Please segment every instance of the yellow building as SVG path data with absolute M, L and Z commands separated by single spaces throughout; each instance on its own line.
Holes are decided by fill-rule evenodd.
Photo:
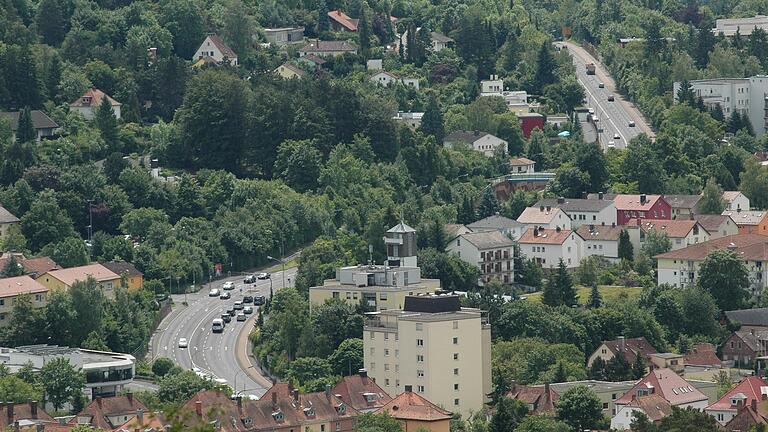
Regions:
M 440 288 L 440 281 L 436 279 L 421 279 L 419 267 L 388 267 L 377 265 L 362 265 L 338 268 L 336 279 L 326 280 L 322 286 L 311 287 L 309 291 L 310 305 L 315 306 L 322 305 L 326 300 L 334 298 L 344 300 L 349 304 L 358 305 L 362 300 L 366 306 L 374 310 L 402 309 L 405 301 L 405 297 L 409 295 L 426 294 L 433 293 Z
M 130 263 L 123 261 L 112 261 L 101 264 L 114 273 L 121 277 L 121 281 L 129 291 L 136 291 L 142 288 L 143 284 L 143 274 Z
M 109 297 L 114 297 L 114 288 L 120 286 L 121 281 L 121 277 L 104 266 L 100 264 L 92 264 L 88 265 L 50 271 L 38 277 L 36 281 L 51 290 L 58 289 L 69 289 L 75 282 L 82 281 L 86 281 L 88 277 L 92 277 L 102 289 L 105 295 Z
M 285 63 L 280 66 L 274 70 L 276 74 L 284 79 L 303 78 L 306 74 L 306 72 L 300 68 L 290 63 Z
M 37 282 L 29 276 L 23 276 L 13 277 L 0 279 L 0 327 L 8 325 L 10 316 L 17 298 L 22 295 L 30 295 L 33 308 L 44 308 L 47 304 L 47 294 L 49 289 Z
M 459 296 L 451 295 L 406 296 L 404 310 L 386 310 L 369 313 L 364 328 L 364 365 L 371 377 L 390 395 L 400 394 L 410 387 L 419 395 L 441 407 L 462 414 L 465 418 L 483 408 L 491 391 L 491 329 L 486 313 L 477 309 L 461 308 Z

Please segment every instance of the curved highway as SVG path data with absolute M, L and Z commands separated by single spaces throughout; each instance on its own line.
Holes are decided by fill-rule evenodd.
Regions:
M 270 297 L 270 282 L 274 291 L 283 287 L 283 272 L 273 272 L 270 279 L 257 281 L 253 284 L 243 284 L 243 276 L 232 277 L 214 282 L 211 286 L 222 291 L 223 282 L 231 281 L 235 283 L 235 289 L 230 291 L 231 299 L 225 300 L 208 296 L 209 288 L 207 284 L 197 293 L 186 294 L 188 306 L 183 306 L 184 294 L 173 296 L 174 310 L 160 324 L 152 339 L 151 346 L 152 358 L 166 357 L 185 369 L 198 370 L 214 378 L 226 380 L 228 385 L 238 392 L 259 397 L 265 393 L 270 384 L 269 379 L 260 375 L 256 368 L 252 368 L 245 352 L 247 348 L 247 336 L 252 328 L 258 314 L 257 307 L 250 303 L 254 310 L 245 322 L 238 322 L 233 316 L 231 322 L 226 325 L 223 333 L 212 333 L 211 328 L 213 319 L 218 318 L 238 300 L 242 300 L 245 295 Z M 295 279 L 296 268 L 285 270 L 285 285 L 290 286 Z M 187 338 L 189 348 L 178 348 L 179 338 Z
M 640 134 L 644 133 L 653 139 L 655 135 L 652 129 L 638 109 L 631 103 L 623 99 L 617 92 L 615 83 L 602 64 L 583 48 L 571 41 L 555 43 L 562 49 L 567 49 L 575 66 L 578 80 L 585 90 L 587 107 L 595 109 L 595 115 L 599 120 L 596 125 L 604 130 L 600 135 L 599 140 L 603 148 L 607 148 L 611 141 L 616 148 L 625 148 L 629 140 Z M 596 65 L 595 75 L 587 75 L 585 66 L 590 62 Z M 614 95 L 615 101 L 607 101 L 610 95 Z M 600 83 L 604 84 L 604 88 L 600 88 Z M 630 122 L 634 122 L 634 126 L 630 126 Z

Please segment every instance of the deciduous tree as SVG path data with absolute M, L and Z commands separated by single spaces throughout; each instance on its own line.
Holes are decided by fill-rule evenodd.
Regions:
M 742 257 L 729 250 L 714 250 L 709 253 L 700 266 L 697 279 L 699 287 L 711 294 L 714 298 L 721 310 L 731 310 L 740 308 L 748 296 L 748 288 L 750 284 L 747 267 Z

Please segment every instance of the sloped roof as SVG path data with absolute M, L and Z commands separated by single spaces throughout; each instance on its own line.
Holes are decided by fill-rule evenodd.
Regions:
M 330 11 L 327 14 L 329 18 L 338 23 L 350 31 L 357 31 L 358 22 L 350 17 L 340 10 L 336 10 Z
M 768 260 L 768 236 L 764 236 L 756 234 L 736 234 L 692 245 L 676 250 L 658 255 L 654 258 L 661 259 L 702 260 L 712 251 L 730 248 L 739 256 L 746 260 L 761 261 Z
M 739 191 L 724 191 L 722 195 L 722 197 L 726 202 L 730 203 L 740 195 L 744 195 Z
M 19 296 L 17 295 L 24 294 L 44 293 L 49 291 L 47 288 L 27 275 L 20 276 L 0 279 L 0 298 Z
M 707 366 L 720 367 L 722 364 L 721 360 L 717 357 L 714 345 L 707 343 L 698 343 L 689 352 L 684 355 L 684 364 L 686 365 Z
M 646 200 L 644 204 L 640 204 L 641 195 L 635 194 L 636 195 L 628 194 L 618 194 L 613 199 L 617 210 L 642 211 L 650 210 L 659 200 L 665 200 L 661 195 L 646 195 Z
M 721 214 L 726 215 L 731 217 L 737 225 L 741 226 L 744 225 L 758 225 L 765 219 L 768 214 L 766 211 L 749 210 L 735 211 L 726 210 Z
M 638 353 L 644 360 L 648 361 L 649 355 L 657 353 L 656 349 L 643 337 L 637 338 L 625 338 L 623 341 L 619 339 L 608 341 L 603 341 L 603 344 L 610 350 L 613 355 L 623 354 L 628 363 L 632 363 L 635 359 Z
M 305 76 L 306 72 L 298 67 L 292 64 L 293 63 L 286 62 L 279 66 L 285 68 L 299 76 Z
M 90 417 L 90 425 L 95 428 L 110 430 L 118 426 L 110 423 L 108 417 L 120 415 L 135 415 L 138 409 L 148 412 L 147 407 L 137 399 L 130 395 L 107 397 L 98 397 L 93 400 L 79 413 L 68 422 L 71 424 L 78 424 L 78 419 L 82 417 Z
M 654 369 L 621 397 L 614 402 L 617 405 L 628 405 L 637 395 L 637 391 L 641 389 L 647 390 L 653 394 L 657 394 L 665 399 L 673 406 L 702 401 L 706 401 L 708 398 L 684 379 L 679 376 L 673 371 L 667 368 L 661 368 L 659 369 Z
M 533 405 L 534 409 L 528 413 L 533 415 L 545 413 L 554 413 L 555 409 L 555 404 L 560 397 L 558 393 L 548 385 L 542 386 L 536 386 L 514 385 L 512 389 L 506 395 L 506 397 L 520 401 L 528 405 Z
M 522 226 L 523 224 L 515 220 L 496 214 L 471 223 L 466 226 L 473 231 L 480 229 L 488 229 L 499 230 L 517 228 Z
M 230 59 L 237 59 L 237 54 L 225 43 L 221 37 L 215 34 L 209 34 L 208 37 L 211 41 L 222 54 L 222 56 L 226 57 Z
M 8 413 L 8 405 L 12 403 L 1 403 L 0 408 L 0 428 L 4 429 L 13 425 L 13 421 L 24 420 L 41 420 L 47 422 L 54 422 L 54 419 L 45 411 L 43 409 L 42 403 L 32 402 L 26 402 L 24 403 L 13 403 L 13 418 L 9 418 Z M 32 414 L 33 408 L 36 412 L 36 414 Z
M 739 310 L 725 311 L 725 315 L 730 322 L 738 322 L 743 326 L 761 326 L 768 327 L 768 308 L 755 308 L 753 309 L 743 309 Z
M 733 222 L 730 216 L 726 215 L 694 215 L 694 219 L 706 230 L 711 233 L 717 232 L 723 224 L 730 219 Z
M 88 265 L 63 269 L 59 270 L 54 270 L 47 273 L 48 274 L 64 283 L 65 285 L 69 286 L 78 281 L 86 281 L 89 276 L 94 278 L 98 282 L 113 280 L 121 278 L 116 274 L 101 264 L 91 264 Z
M 436 421 L 444 421 L 452 419 L 452 413 L 439 407 L 417 393 L 410 391 L 406 391 L 397 396 L 384 406 L 375 412 L 378 414 L 386 412 L 391 416 L 400 420 L 413 420 L 429 422 Z
M 313 422 L 322 421 L 339 421 L 343 419 L 356 417 L 359 413 L 354 407 L 334 395 L 323 392 L 298 394 L 298 400 L 294 400 L 291 394 L 292 388 L 286 383 L 278 383 L 273 386 L 257 401 L 247 401 L 243 403 L 244 410 L 253 420 L 253 429 L 262 430 L 278 427 L 283 428 L 290 425 L 299 425 L 308 420 Z M 272 415 L 276 407 L 284 414 L 284 421 L 277 423 Z M 305 410 L 311 407 L 314 411 L 313 415 L 309 415 Z M 338 411 L 341 406 L 345 407 L 343 413 Z
M 327 41 L 317 40 L 309 43 L 300 50 L 301 52 L 310 53 L 335 52 L 356 52 L 357 48 L 348 41 Z
M 332 393 L 349 405 L 359 411 L 371 411 L 382 407 L 391 401 L 392 399 L 373 379 L 367 376 L 363 376 L 359 375 L 346 376 L 332 389 Z M 370 403 L 366 395 L 372 395 L 372 400 Z
M 734 416 L 726 425 L 722 427 L 723 430 L 731 432 L 738 432 L 752 430 L 751 428 L 756 425 L 763 425 L 768 424 L 768 421 L 764 415 L 757 411 L 763 411 L 748 405 L 747 405 Z
M 591 240 L 608 241 L 618 241 L 621 233 L 624 229 L 624 227 L 618 226 L 613 226 L 593 225 L 591 230 L 589 225 L 581 225 L 576 231 L 577 234 L 587 241 Z
M 517 220 L 520 224 L 550 224 L 559 214 L 567 219 L 571 219 L 564 213 L 562 209 L 555 207 L 550 207 L 549 211 L 545 205 L 543 211 L 540 206 L 535 207 L 527 207 L 520 215 Z
M 129 277 L 142 276 L 144 274 L 137 269 L 132 264 L 125 261 L 109 261 L 101 264 L 114 273 L 120 276 L 124 274 Z
M 645 231 L 656 231 L 666 233 L 669 238 L 685 238 L 697 224 L 697 221 L 685 219 L 667 220 L 641 219 L 639 226 L 638 223 L 638 219 L 630 219 L 627 223 L 628 226 L 638 226 Z
M 524 233 L 518 241 L 521 244 L 563 244 L 573 232 L 572 230 L 541 229 L 538 229 L 538 236 L 534 236 L 534 228 L 530 228 Z
M 118 102 L 102 91 L 96 88 L 92 88 L 87 91 L 80 97 L 76 100 L 70 104 L 70 107 L 90 107 L 95 108 L 100 106 L 102 99 L 106 96 L 108 100 L 113 107 L 117 106 L 121 106 L 122 104 Z M 88 98 L 91 98 L 89 103 Z
M 756 352 L 760 350 L 761 345 L 760 341 L 768 341 L 768 331 L 764 330 L 760 331 L 744 330 L 739 330 L 732 333 L 737 337 L 742 340 L 747 347 L 751 350 Z
M 705 410 L 714 410 L 723 411 L 728 410 L 737 411 L 737 407 L 731 404 L 731 398 L 737 395 L 745 397 L 744 401 L 744 405 L 751 405 L 752 400 L 762 401 L 762 395 L 768 395 L 768 382 L 756 376 L 750 376 L 745 378 L 737 385 L 715 402 L 708 406 Z
M 466 228 L 467 232 L 472 230 L 462 224 L 445 224 L 443 227 L 446 237 L 451 240 L 457 236 L 459 232 Z
M 480 131 L 469 131 L 459 130 L 452 133 L 444 137 L 444 142 L 452 143 L 457 142 L 464 143 L 470 145 L 476 141 L 490 134 L 486 132 Z
M 0 223 L 6 224 L 11 223 L 19 223 L 20 219 L 14 215 L 4 207 L 0 206 Z
M 627 406 L 641 409 L 652 422 L 658 421 L 672 413 L 672 407 L 669 402 L 658 394 L 653 394 L 644 396 L 635 397 Z
M 416 230 L 408 225 L 402 221 L 401 220 L 398 224 L 387 230 L 388 233 L 403 233 L 416 232 Z
M 451 38 L 441 33 L 437 32 L 430 32 L 430 38 L 434 41 L 444 43 L 450 43 L 455 41 Z
M 542 206 L 547 206 L 560 208 L 566 212 L 598 212 L 610 206 L 614 203 L 610 200 L 580 199 L 565 198 L 562 203 L 558 202 L 558 199 L 540 199 L 533 207 L 539 208 Z
M 514 246 L 514 241 L 513 241 L 499 231 L 488 231 L 486 232 L 473 232 L 462 234 L 460 237 L 464 239 L 468 242 L 474 245 L 477 249 L 482 250 L 494 248 L 509 247 Z
M 319 66 L 321 66 L 325 63 L 327 62 L 327 61 L 313 54 L 307 54 L 306 56 L 302 57 L 302 59 L 310 61 L 314 63 Z
M 31 110 L 30 114 L 33 126 L 36 129 L 52 129 L 60 126 L 42 111 L 38 110 Z M 19 110 L 14 112 L 0 112 L 0 116 L 7 118 L 9 121 L 11 129 L 14 132 L 18 130 L 18 124 L 21 113 Z
M 702 197 L 701 195 L 664 195 L 664 199 L 669 203 L 671 207 L 676 208 L 693 209 L 698 204 Z

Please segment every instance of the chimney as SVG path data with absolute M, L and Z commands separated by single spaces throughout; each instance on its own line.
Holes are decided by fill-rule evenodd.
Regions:
M 565 200 L 565 198 L 561 196 L 557 198 L 557 203 L 560 204 L 564 204 Z
M 404 387 L 404 391 L 407 393 L 411 393 L 412 391 L 412 385 L 405 385 Z
M 358 372 L 359 376 L 364 379 L 368 377 L 367 370 L 364 368 L 360 368 Z
M 547 205 L 549 206 L 546 206 L 546 211 L 549 212 L 551 211 L 551 206 Z
M 101 409 L 102 405 L 102 401 L 100 396 L 97 396 L 96 399 L 97 404 Z
M 589 227 L 589 232 L 594 232 L 595 226 L 594 224 L 590 224 Z
M 37 419 L 37 414 L 38 416 L 37 409 L 38 408 L 37 406 L 38 402 L 36 401 L 31 401 L 29 402 L 30 406 L 30 411 L 32 419 Z
M 546 209 L 545 208 L 542 204 L 540 207 L 540 212 L 542 212 Z
M 474 130 L 474 134 L 475 136 L 479 136 L 479 130 Z
M 127 394 L 126 392 L 126 396 L 130 404 L 133 405 L 133 396 L 132 392 L 128 392 Z
M 752 410 L 756 412 L 757 410 L 757 401 L 756 399 L 752 399 L 751 402 L 751 406 Z
M 604 194 L 602 191 L 598 193 L 598 198 L 599 200 L 603 200 L 604 196 Z
M 138 408 L 136 412 L 136 416 L 138 425 L 140 426 L 144 425 L 144 411 L 142 408 Z
M 202 402 L 199 400 L 195 402 L 195 409 L 196 415 L 200 418 L 202 418 Z
M 7 411 L 8 423 L 12 423 L 14 418 L 14 404 L 13 402 L 9 402 L 7 405 Z
M 292 394 L 294 402 L 298 402 L 299 400 L 299 391 L 298 389 L 294 389 L 292 392 Z
M 616 223 L 614 222 L 613 221 L 611 225 L 613 229 L 614 228 L 616 227 Z
M 277 406 L 277 402 L 278 396 L 276 391 L 272 392 L 272 402 L 273 406 Z
M 622 353 L 625 349 L 625 340 L 624 336 L 618 336 L 619 348 Z
M 330 398 L 331 394 L 331 386 L 330 384 L 326 384 L 325 389 L 325 394 L 327 398 Z
M 647 196 L 645 194 L 641 194 L 640 197 L 640 204 L 645 204 L 647 200 Z
M 587 191 L 583 191 L 582 194 L 582 199 L 588 199 L 588 193 Z
M 539 236 L 539 232 L 538 228 L 534 227 L 533 230 L 533 235 L 534 237 L 538 237 Z

